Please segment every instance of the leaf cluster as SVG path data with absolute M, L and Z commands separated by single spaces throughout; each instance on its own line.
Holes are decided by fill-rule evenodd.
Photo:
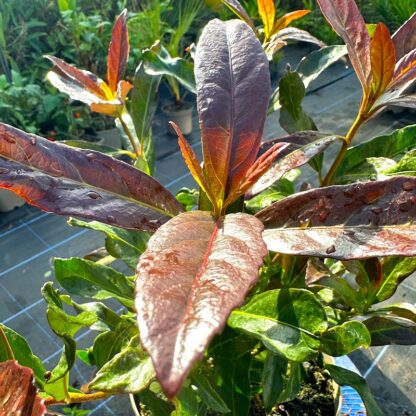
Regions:
M 33 205 L 52 212 L 93 221 L 70 220 L 71 224 L 105 233 L 105 249 L 85 258 L 55 259 L 55 278 L 66 293 L 56 290 L 50 281 L 42 289 L 49 326 L 65 345 L 58 365 L 47 373 L 24 339 L 9 328 L 1 327 L 0 359 L 12 372 L 17 371 L 14 359 L 22 366 L 31 368 L 45 405 L 86 402 L 117 394 L 132 394 L 134 406 L 155 415 L 248 414 L 254 397 L 260 397 L 267 412 L 296 396 L 305 377 L 304 361 L 318 361 L 338 384 L 354 386 L 366 404 L 368 415 L 382 415 L 363 378 L 342 368 L 323 362 L 322 355 L 341 356 L 361 347 L 416 343 L 416 311 L 412 304 L 388 302 L 402 281 L 416 271 L 416 179 L 414 175 L 415 126 L 408 126 L 353 147 L 352 143 L 360 127 L 392 103 L 414 106 L 414 96 L 407 92 L 415 78 L 415 72 L 414 15 L 391 38 L 385 26 L 379 23 L 371 39 L 354 0 L 318 0 L 324 16 L 345 41 L 348 54 L 362 86 L 363 96 L 356 120 L 344 137 L 318 132 L 312 119 L 301 109 L 306 86 L 327 66 L 345 53 L 344 47 L 323 48 L 301 62 L 297 72 L 287 71 L 273 95 L 281 107 L 280 122 L 289 134 L 263 143 L 263 130 L 271 96 L 269 61 L 252 27 L 241 20 L 211 21 L 202 32 L 195 54 L 195 80 L 201 136 L 203 164 L 176 125 L 179 148 L 200 190 L 194 192 L 182 190 L 178 200 L 146 172 L 96 151 L 73 148 L 34 136 L 0 123 L 0 186 L 14 190 Z M 97 104 L 123 106 L 119 96 L 109 101 L 105 91 L 117 94 L 127 59 L 127 27 L 124 13 L 117 19 L 109 51 L 107 84 L 55 58 L 55 76 L 78 92 L 111 102 Z M 140 66 L 137 71 L 144 83 L 135 80 L 133 92 L 138 97 L 133 111 L 137 133 L 154 107 L 153 100 L 143 101 L 144 93 L 153 90 L 155 79 Z M 81 392 L 68 386 L 69 373 L 77 358 L 99 370 Z M 319 185 L 300 191 L 295 182 L 307 163 L 315 170 Z M 74 336 L 85 327 L 99 332 L 91 347 L 78 351 Z M 343 146 L 328 168 L 323 164 L 323 153 L 338 140 Z M 116 312 L 109 307 L 109 301 L 117 303 Z M 261 15 L 274 16 L 262 9 Z

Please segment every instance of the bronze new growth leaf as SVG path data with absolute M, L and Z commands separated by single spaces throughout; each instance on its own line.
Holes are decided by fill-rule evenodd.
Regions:
M 196 211 L 181 214 L 162 226 L 150 239 L 147 250 L 141 255 L 137 268 L 136 293 L 136 305 L 141 341 L 152 358 L 158 379 L 169 399 L 176 395 L 195 361 L 201 358 L 214 334 L 221 332 L 231 311 L 242 304 L 246 294 L 258 279 L 258 270 L 267 251 L 261 236 L 263 226 L 255 217 L 245 214 L 231 214 L 216 220 L 209 212 Z
M 127 27 L 127 12 L 125 9 L 117 19 L 113 29 L 111 42 L 109 47 L 107 67 L 107 78 L 108 84 L 91 72 L 84 70 L 80 70 L 58 58 L 51 56 L 46 57 L 52 61 L 55 66 L 47 75 L 47 79 L 59 90 L 69 95 L 72 99 L 80 101 L 90 106 L 93 111 L 115 117 L 120 117 L 123 111 L 126 98 L 132 86 L 129 82 L 122 80 L 126 68 L 129 51 L 129 43 Z
M 182 211 L 182 207 L 170 193 L 156 180 L 131 166 L 98 152 L 78 149 L 49 141 L 43 138 L 25 133 L 10 126 L 0 123 L 0 187 L 9 188 L 24 198 L 27 202 L 44 210 L 61 215 L 83 217 L 122 227 L 147 231 L 155 231 L 161 224 Z
M 269 250 L 282 253 L 343 259 L 356 259 L 381 256 L 416 256 L 416 226 L 413 222 L 416 215 L 416 177 L 397 177 L 383 181 L 360 183 L 344 186 L 334 186 L 307 191 L 284 199 L 259 212 L 256 216 L 265 224 L 266 229 L 263 236 Z

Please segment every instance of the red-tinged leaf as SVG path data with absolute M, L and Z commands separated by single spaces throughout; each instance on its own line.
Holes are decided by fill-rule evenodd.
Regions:
M 182 211 L 181 205 L 174 198 L 159 182 L 127 164 L 95 151 L 72 148 L 59 143 L 49 141 L 40 137 L 28 134 L 5 124 L 0 124 L 0 187 L 11 189 L 24 198 L 27 202 L 44 210 L 67 216 L 75 216 L 92 219 L 126 228 L 153 231 L 173 216 Z
M 261 140 L 270 93 L 269 65 L 259 41 L 243 22 L 234 20 L 223 22 L 217 19 L 210 22 L 205 28 L 198 44 L 195 62 L 195 74 L 197 86 L 197 98 L 202 140 L 204 171 L 210 183 L 218 212 L 222 211 L 224 201 L 240 184 L 244 179 L 248 170 L 256 159 Z
M 267 226 L 263 236 L 269 250 L 282 253 L 343 259 L 355 259 L 396 255 L 405 256 L 416 256 L 416 225 L 413 221 L 416 217 L 416 177 L 396 177 L 389 180 L 354 184 L 345 186 L 334 186 L 312 190 L 298 194 L 277 202 L 256 215 Z
M 181 214 L 162 226 L 150 239 L 147 250 L 141 256 L 137 267 L 136 294 L 136 305 L 141 341 L 152 358 L 158 379 L 168 397 L 171 398 L 177 394 L 192 366 L 203 354 L 213 336 L 221 332 L 231 311 L 242 304 L 246 294 L 258 279 L 258 271 L 267 252 L 261 236 L 263 226 L 255 217 L 245 214 L 231 214 L 216 220 L 208 212 L 194 211 Z
M 196 155 L 192 148 L 187 141 L 184 136 L 178 125 L 173 122 L 169 122 L 177 134 L 178 136 L 178 142 L 181 152 L 181 153 L 190 172 L 197 183 L 206 194 L 212 199 L 212 195 L 209 186 L 206 181 L 204 177 L 203 171 Z
M 281 30 L 274 36 L 270 42 L 273 42 L 279 40 L 285 42 L 290 40 L 306 42 L 318 45 L 319 47 L 323 47 L 326 45 L 322 41 L 312 35 L 308 32 L 304 30 L 293 27 L 287 27 Z
M 396 89 L 400 86 L 408 83 L 413 81 L 416 77 L 416 49 L 403 56 L 398 62 L 395 67 L 392 84 L 389 87 L 389 89 Z
M 328 136 L 306 145 L 301 148 L 294 151 L 281 159 L 259 179 L 250 190 L 247 196 L 248 198 L 263 191 L 269 187 L 286 173 L 291 170 L 299 167 L 309 162 L 313 158 L 327 149 L 331 144 L 340 139 L 338 136 Z
M 0 363 L 0 415 L 5 416 L 42 416 L 46 414 L 47 410 L 42 400 L 37 394 L 37 390 L 34 384 L 34 379 L 33 372 L 30 368 L 21 366 L 14 360 L 11 360 Z
M 274 0 L 257 0 L 258 6 L 258 11 L 263 23 L 265 36 L 266 41 L 271 35 L 274 24 L 276 11 L 275 10 Z
M 255 25 L 246 11 L 243 7 L 238 0 L 220 0 L 230 9 L 242 20 L 249 25 L 256 35 L 258 33 Z
M 89 71 L 80 70 L 60 59 L 52 56 L 45 56 L 56 66 L 58 70 L 53 70 L 48 73 L 47 77 L 55 87 L 71 96 L 71 98 L 84 102 L 88 104 L 95 101 L 92 97 L 94 96 L 100 99 L 106 100 L 108 99 L 102 87 L 105 82 Z
M 394 45 L 387 27 L 382 23 L 378 23 L 370 44 L 371 67 L 372 73 L 372 92 L 374 97 L 378 96 L 386 89 L 393 77 L 395 70 L 396 58 Z
M 329 134 L 324 132 L 314 131 L 310 130 L 308 131 L 303 131 L 269 140 L 262 143 L 259 150 L 259 155 L 263 154 L 266 151 L 277 143 L 290 143 L 294 147 L 298 147 L 306 145 L 315 141 L 319 139 L 327 137 Z M 290 153 L 293 149 L 291 147 L 290 151 L 283 155 L 285 156 Z
M 404 56 L 411 51 L 416 48 L 416 12 L 393 34 L 392 38 L 395 46 L 396 54 L 397 59 L 400 59 Z
M 231 201 L 234 201 L 242 195 L 254 185 L 270 168 L 278 156 L 280 154 L 292 145 L 289 143 L 277 143 L 258 158 L 248 171 L 245 179 L 237 190 L 233 191 L 235 192 L 227 197 Z M 226 206 L 229 201 L 227 199 Z
M 370 88 L 371 78 L 370 49 L 370 38 L 363 18 L 354 0 L 317 0 L 322 12 L 335 31 L 345 42 L 351 62 L 365 92 L 368 93 Z
M 127 25 L 127 10 L 125 9 L 117 19 L 112 32 L 112 36 L 108 51 L 107 70 L 107 79 L 109 87 L 112 92 L 116 91 L 119 82 L 123 77 L 127 64 L 129 53 L 129 41 Z
M 287 27 L 294 21 L 300 19 L 306 15 L 310 13 L 310 10 L 296 10 L 298 11 L 291 12 L 286 14 L 278 19 L 275 23 L 272 30 L 271 35 L 275 34 L 281 30 Z

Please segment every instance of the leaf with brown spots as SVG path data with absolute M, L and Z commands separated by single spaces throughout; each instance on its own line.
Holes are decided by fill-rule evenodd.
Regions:
M 154 231 L 163 223 L 182 211 L 182 207 L 170 193 L 156 180 L 127 164 L 95 151 L 77 149 L 36 136 L 25 133 L 10 126 L 0 123 L 0 188 L 8 188 L 21 196 L 30 204 L 47 211 L 66 216 L 74 216 L 91 219 L 117 226 L 145 231 Z
M 266 226 L 263 236 L 269 250 L 282 253 L 308 256 L 329 257 L 339 259 L 355 259 L 396 255 L 405 256 L 416 256 L 416 225 L 413 221 L 416 216 L 416 177 L 397 177 L 388 180 L 322 188 L 304 192 L 286 198 L 261 211 L 256 215 Z
M 158 379 L 166 395 L 171 398 L 177 394 L 192 366 L 203 354 L 214 335 L 221 332 L 231 311 L 243 303 L 246 293 L 257 281 L 259 268 L 267 251 L 261 236 L 263 226 L 255 217 L 241 213 L 228 215 L 217 220 L 210 213 L 202 211 L 194 211 L 181 214 L 162 226 L 150 239 L 147 250 L 141 255 L 137 268 L 136 291 L 136 305 L 141 341 L 152 358 Z
M 21 366 L 14 360 L 11 360 L 0 363 L 0 416 L 41 416 L 45 415 L 47 410 L 42 400 L 37 394 L 37 390 L 34 384 L 34 379 L 33 372 L 30 368 Z

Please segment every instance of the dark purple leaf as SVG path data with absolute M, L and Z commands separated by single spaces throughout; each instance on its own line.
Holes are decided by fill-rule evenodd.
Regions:
M 371 335 L 371 346 L 398 345 L 414 345 L 416 342 L 416 323 L 411 320 L 399 317 L 384 317 L 374 316 L 362 322 L 365 324 Z
M 397 59 L 401 58 L 411 51 L 416 48 L 416 12 L 393 34 L 392 39 L 395 46 Z
M 214 204 L 221 212 L 223 202 L 232 191 L 238 188 L 256 159 L 261 140 L 270 93 L 269 65 L 260 43 L 251 30 L 243 22 L 235 20 L 225 22 L 215 19 L 205 27 L 198 44 L 195 62 L 195 75 L 197 86 L 197 98 L 204 158 L 204 171 L 210 183 L 212 192 L 215 198 Z
M 263 236 L 268 247 L 272 251 L 290 254 L 348 259 L 354 259 L 393 255 L 408 256 L 416 256 L 416 226 L 413 222 L 416 216 L 416 177 L 396 177 L 385 181 L 361 183 L 344 186 L 334 186 L 316 189 L 298 194 L 277 202 L 255 215 L 267 226 Z
M 216 220 L 208 212 L 194 211 L 179 215 L 160 228 L 149 241 L 147 250 L 141 256 L 137 267 L 136 294 L 136 305 L 140 334 L 143 345 L 152 357 L 158 379 L 168 397 L 171 398 L 177 394 L 192 366 L 203 354 L 214 334 L 221 332 L 231 311 L 242 304 L 248 290 L 254 285 L 258 278 L 258 270 L 267 251 L 261 236 L 263 226 L 255 217 L 245 214 L 231 214 Z
M 59 215 L 83 217 L 118 226 L 146 231 L 154 231 L 163 223 L 183 210 L 181 206 L 169 192 L 157 181 L 127 164 L 100 153 L 89 150 L 82 150 L 51 142 L 43 138 L 25 133 L 8 125 L 0 124 L 0 187 L 11 189 L 22 197 L 30 204 Z
M 42 400 L 37 394 L 37 390 L 34 384 L 34 379 L 33 372 L 30 368 L 19 365 L 17 361 L 11 360 L 0 363 L 0 415 L 5 416 L 41 416 L 45 415 L 47 410 Z

